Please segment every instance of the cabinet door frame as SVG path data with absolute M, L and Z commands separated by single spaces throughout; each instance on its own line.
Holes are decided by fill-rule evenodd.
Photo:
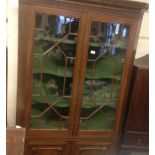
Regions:
M 83 54 L 82 58 L 79 82 L 78 93 L 78 101 L 76 114 L 76 118 L 75 122 L 76 122 L 74 129 L 75 129 L 74 134 L 81 137 L 101 137 L 99 138 L 108 137 L 119 137 L 120 135 L 125 108 L 129 86 L 130 79 L 131 77 L 132 65 L 133 63 L 136 50 L 136 47 L 138 39 L 138 38 L 134 36 L 139 32 L 141 21 L 136 21 L 138 20 L 128 18 L 110 15 L 93 13 L 87 13 L 87 24 L 85 28 L 85 43 L 83 46 Z M 115 116 L 116 119 L 114 125 L 114 129 L 111 131 L 79 131 L 80 119 L 81 107 L 83 92 L 83 86 L 86 72 L 86 68 L 88 53 L 89 43 L 89 39 L 91 27 L 91 23 L 94 21 L 107 22 L 115 23 L 126 24 L 130 26 L 130 31 L 128 41 L 127 49 L 125 59 L 125 63 L 123 67 L 121 82 L 120 87 L 120 92 L 119 101 L 117 105 L 117 108 Z
M 18 76 L 18 101 L 17 105 L 18 109 L 17 114 L 17 123 L 21 125 L 26 127 L 28 132 L 30 136 L 35 137 L 39 135 L 45 137 L 49 137 L 49 136 L 53 137 L 61 136 L 59 137 L 71 135 L 72 137 L 73 126 L 74 128 L 75 113 L 77 101 L 77 94 L 78 82 L 80 67 L 80 60 L 82 52 L 82 47 L 83 35 L 84 31 L 85 17 L 81 12 L 77 11 L 47 7 L 34 5 L 20 4 L 19 9 L 19 15 L 20 13 L 19 20 L 19 60 L 18 65 L 19 63 Z M 70 115 L 68 130 L 61 131 L 48 129 L 31 129 L 30 127 L 30 123 L 32 99 L 32 82 L 33 74 L 32 69 L 33 59 L 33 51 L 34 37 L 35 17 L 35 13 L 39 13 L 55 15 L 61 15 L 76 18 L 80 19 L 79 20 L 79 24 L 78 37 L 76 51 L 76 59 L 74 67 L 73 76 L 73 81 L 74 85 L 73 86 L 70 104 L 69 117 Z M 27 25 L 26 29 L 25 25 Z M 22 93 L 20 92 L 22 89 Z M 25 72 L 21 71 L 24 70 Z M 25 47 L 25 49 L 22 48 Z M 21 111 L 22 108 L 22 113 Z

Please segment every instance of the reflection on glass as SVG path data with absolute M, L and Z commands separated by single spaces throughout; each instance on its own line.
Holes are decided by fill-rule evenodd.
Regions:
M 72 77 L 75 59 L 76 45 L 78 34 L 78 19 L 61 16 L 50 15 L 42 14 L 37 14 L 36 17 L 35 28 L 34 45 L 33 68 L 33 73 L 32 96 L 32 103 L 31 126 L 33 128 L 38 128 L 63 129 L 68 129 L 69 112 L 70 102 L 72 87 Z
M 117 23 L 104 23 L 94 21 L 96 22 L 92 22 L 90 39 L 88 55 L 86 75 L 84 84 L 83 97 L 82 106 L 82 110 L 80 120 L 80 130 L 112 130 L 114 126 L 116 107 L 119 98 L 120 84 L 125 55 L 127 46 L 127 42 L 129 34 L 129 26 Z

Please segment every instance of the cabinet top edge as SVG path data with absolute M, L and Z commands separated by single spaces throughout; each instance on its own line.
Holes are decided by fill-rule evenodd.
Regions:
M 38 4 L 42 3 L 44 6 L 44 3 L 48 3 L 51 4 L 49 3 L 56 1 L 54 2 L 70 3 L 75 4 L 76 7 L 76 4 L 89 5 L 95 5 L 93 6 L 97 5 L 104 8 L 105 7 L 115 8 L 120 9 L 125 9 L 133 11 L 141 11 L 139 10 L 147 11 L 149 8 L 149 4 L 147 3 L 135 1 L 127 0 L 122 0 L 124 1 L 120 0 L 19 0 L 20 3 L 27 3 L 34 4 Z

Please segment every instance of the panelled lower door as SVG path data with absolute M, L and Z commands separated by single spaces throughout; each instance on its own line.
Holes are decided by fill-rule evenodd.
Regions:
M 32 150 L 31 154 L 34 155 L 63 155 L 63 148 L 61 147 L 50 147 L 52 148 L 48 147 L 42 147 L 40 148 L 32 148 Z
M 42 144 L 38 145 L 29 145 L 28 150 L 30 151 L 26 154 L 31 155 L 65 155 L 69 154 L 69 151 L 66 143 L 65 145 L 65 142 L 59 142 L 61 144 L 57 144 L 58 142 L 56 142 L 52 144 L 51 143 L 47 145 L 46 143 L 46 145 Z

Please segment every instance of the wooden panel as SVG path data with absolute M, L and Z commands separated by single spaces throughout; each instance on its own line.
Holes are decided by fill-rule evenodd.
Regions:
M 138 19 L 141 14 L 143 11 L 148 9 L 148 4 L 146 3 L 139 3 L 128 1 L 126 1 L 122 3 L 119 1 L 110 2 L 106 0 L 105 1 L 97 0 L 99 1 L 92 0 L 94 1 L 86 0 L 80 0 L 82 1 L 76 0 L 60 0 L 62 1 L 54 0 L 20 0 L 20 3 L 27 3 L 35 5 L 50 6 L 60 8 L 66 8 L 72 10 L 76 10 L 90 12 L 96 12 L 104 14 L 111 14 L 117 15 L 123 17 Z
M 110 146 L 80 146 L 78 150 L 78 155 L 111 155 L 112 154 L 112 150 L 108 147 Z
M 25 135 L 25 129 L 19 129 L 11 128 L 7 128 L 6 133 L 6 144 L 7 142 L 6 149 L 7 155 L 23 155 L 24 151 L 24 147 Z
M 129 145 L 135 145 L 142 146 L 150 144 L 149 143 L 149 138 L 147 133 L 145 134 L 137 134 L 127 133 L 125 136 L 125 140 L 124 144 Z
M 105 152 L 103 147 L 103 149 L 99 148 L 88 148 L 87 150 L 87 148 L 83 150 L 83 148 L 81 148 L 79 152 L 79 155 L 106 155 L 110 154 L 106 151 Z
M 19 37 L 18 58 L 18 77 L 17 104 L 17 112 L 16 121 L 18 125 L 22 126 L 26 126 L 26 122 L 28 122 L 28 120 L 25 115 L 29 115 L 29 104 L 28 106 L 29 92 L 28 87 L 31 82 L 26 82 L 30 75 L 31 70 L 28 68 L 27 67 L 30 62 L 29 56 L 31 52 L 28 52 L 32 50 L 31 48 L 32 46 L 32 33 L 33 29 L 32 28 L 33 18 L 32 13 L 32 9 L 30 6 L 24 5 L 20 5 L 19 8 Z
M 137 71 L 136 75 L 137 74 L 135 83 L 134 88 L 132 92 L 132 95 L 130 108 L 128 116 L 127 126 L 127 130 L 130 131 L 139 131 L 146 132 L 148 131 L 149 115 L 149 104 L 148 106 L 149 100 L 149 77 L 148 70 L 140 69 L 135 68 Z
M 32 155 L 62 155 L 63 151 L 63 147 L 49 147 L 51 148 L 45 147 L 41 147 L 43 148 L 32 148 Z
M 115 150 L 116 151 L 113 146 L 115 146 L 111 143 L 113 142 L 108 141 L 110 142 L 105 142 L 101 141 L 103 142 L 96 141 L 94 138 L 94 141 L 84 141 L 80 140 L 79 142 L 75 143 L 76 147 L 75 146 L 77 153 L 76 151 L 76 155 L 113 155 L 112 152 L 113 154 Z
M 110 0 L 112 1 L 104 0 L 62 0 L 60 1 L 64 3 L 65 2 L 79 4 L 96 5 L 100 5 L 101 8 L 101 6 L 108 7 L 109 7 L 110 10 L 110 7 L 117 7 L 129 9 L 134 10 L 144 9 L 148 9 L 148 5 L 147 3 L 143 3 L 131 1 L 127 0 L 129 1 L 125 1 L 122 3 L 118 0 Z M 44 4 L 52 2 L 49 0 L 20 0 L 20 2 L 38 3 L 42 3 Z
M 25 155 L 66 155 L 70 153 L 67 152 L 69 147 L 70 147 L 70 143 L 69 143 L 65 141 L 62 140 L 64 139 L 54 139 L 54 140 L 51 138 L 47 138 L 43 139 L 29 139 L 27 143 L 26 144 Z

